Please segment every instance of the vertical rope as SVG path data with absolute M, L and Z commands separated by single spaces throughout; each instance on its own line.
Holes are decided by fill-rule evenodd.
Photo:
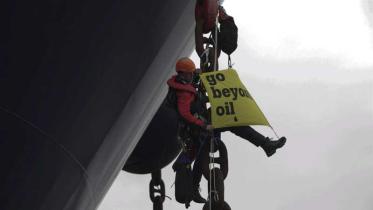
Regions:
M 219 15 L 218 15 L 216 16 L 215 27 L 215 44 L 214 51 L 215 51 L 214 55 L 215 53 L 214 58 L 214 71 L 215 71 L 219 70 L 217 68 L 217 54 L 218 40 L 218 36 L 217 38 L 218 32 L 218 19 Z M 219 14 L 219 12 L 217 13 Z
M 212 183 L 211 181 L 212 175 L 210 167 L 210 164 L 212 164 L 212 169 L 214 166 L 214 132 L 211 132 L 210 152 L 210 156 L 209 173 L 209 209 L 212 210 Z M 215 43 L 214 49 L 215 53 L 214 54 L 214 71 L 217 71 L 217 55 L 218 39 L 217 34 L 218 36 L 218 20 L 219 14 L 217 14 L 215 22 L 215 34 L 214 45 Z M 215 173 L 214 176 L 214 188 L 216 188 L 215 183 Z M 214 190 L 215 192 L 215 189 Z
M 209 153 L 210 161 L 208 169 L 209 167 L 209 209 L 212 210 L 212 188 L 211 184 L 212 185 L 211 181 L 212 175 L 210 167 L 210 164 L 213 164 L 214 160 L 214 155 L 213 153 L 214 147 L 213 143 L 214 133 L 212 130 L 211 134 L 210 143 L 210 155 Z M 212 153 L 212 157 L 211 155 Z

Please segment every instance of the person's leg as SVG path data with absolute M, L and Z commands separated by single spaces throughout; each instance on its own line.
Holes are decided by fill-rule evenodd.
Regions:
M 198 139 L 197 141 L 196 139 L 195 144 L 196 158 L 193 165 L 193 172 L 192 170 L 193 176 L 193 201 L 197 203 L 205 203 L 206 201 L 200 194 L 199 190 L 200 182 L 202 178 L 202 173 L 201 157 L 202 156 L 200 151 L 201 149 L 201 144 Z
M 247 140 L 256 146 L 261 146 L 265 144 L 267 140 L 264 136 L 249 126 L 241 126 L 237 127 L 230 127 L 226 129 L 230 131 L 240 137 Z
M 202 167 L 200 162 L 201 162 L 199 157 L 198 155 L 194 163 L 193 168 L 193 185 L 199 187 L 199 184 L 201 180 L 202 176 Z
M 207 139 L 203 139 L 201 144 L 201 142 L 199 142 L 195 144 L 198 148 L 195 161 L 193 167 L 193 185 L 199 187 L 199 184 L 202 178 L 202 172 L 203 174 L 201 161 L 202 159 L 204 150 L 203 152 L 202 148 L 203 144 L 204 143 L 208 140 Z M 220 140 L 221 133 L 217 131 L 214 131 L 214 138 L 219 138 Z
M 269 138 L 265 137 L 261 134 L 249 126 L 240 126 L 238 127 L 230 127 L 222 129 L 217 129 L 221 132 L 229 130 L 230 131 L 236 135 L 247 140 L 253 144 L 258 147 L 258 146 L 262 147 L 268 157 L 272 156 L 276 151 L 277 149 L 282 147 L 286 143 L 286 139 L 285 137 L 281 137 L 280 139 L 273 141 L 272 142 Z

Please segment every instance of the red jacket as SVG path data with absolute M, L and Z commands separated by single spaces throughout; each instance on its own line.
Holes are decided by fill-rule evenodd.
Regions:
M 203 26 L 203 33 L 208 33 L 213 29 L 215 25 L 215 21 L 216 17 L 218 14 L 218 8 L 217 1 L 215 0 L 203 0 L 201 4 L 197 1 L 196 3 L 195 10 L 195 17 L 196 21 L 200 19 L 202 19 L 204 23 Z
M 216 0 L 202 0 L 202 1 L 201 5 L 197 0 L 195 7 L 195 19 L 196 21 L 202 19 L 204 24 L 203 25 L 203 33 L 209 33 L 215 26 L 216 17 L 219 13 L 219 22 L 222 22 L 221 21 L 232 17 L 228 15 L 223 7 L 218 5 Z
M 183 84 L 176 81 L 176 76 L 174 76 L 168 80 L 167 83 L 170 87 L 176 90 L 177 100 L 177 105 L 179 113 L 187 122 L 203 127 L 205 126 L 205 123 L 201 120 L 192 115 L 191 111 L 190 110 L 191 105 L 195 99 L 196 95 L 196 91 L 195 86 L 194 88 L 192 84 Z

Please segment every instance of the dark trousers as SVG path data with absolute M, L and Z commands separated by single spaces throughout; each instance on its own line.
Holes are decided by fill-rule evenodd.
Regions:
M 219 133 L 227 131 L 229 131 L 242 138 L 247 140 L 253 144 L 258 147 L 259 146 L 263 145 L 266 141 L 266 138 L 261 134 L 249 126 L 241 126 L 237 127 L 231 127 L 215 129 L 214 132 L 219 132 Z
M 214 130 L 215 137 L 220 137 L 220 133 L 222 132 L 229 131 L 242 138 L 247 140 L 256 146 L 262 146 L 266 142 L 266 138 L 261 134 L 249 126 L 240 126 L 238 127 L 230 127 L 215 129 Z M 199 186 L 200 180 L 201 182 L 202 174 L 201 157 L 202 155 L 200 151 L 202 146 L 201 144 L 205 143 L 209 139 L 204 139 L 201 143 L 197 143 L 196 148 L 198 148 L 199 152 L 197 154 L 196 159 L 193 166 L 193 183 L 194 187 L 195 187 Z

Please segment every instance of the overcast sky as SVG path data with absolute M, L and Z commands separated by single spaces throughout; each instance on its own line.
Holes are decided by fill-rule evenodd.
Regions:
M 226 200 L 233 209 L 282 210 L 373 210 L 373 0 L 281 0 L 226 0 L 224 5 L 228 13 L 233 15 L 239 28 L 239 47 L 232 57 L 234 65 L 247 88 L 279 135 L 288 137 L 288 143 L 272 157 L 268 159 L 262 150 L 231 134 L 225 133 L 222 137 L 228 148 L 230 171 L 225 183 Z M 121 172 L 98 210 L 140 210 L 153 209 L 148 193 L 148 186 L 150 175 L 139 176 Z M 163 172 L 167 193 L 173 200 L 165 200 L 164 209 L 181 210 L 185 207 L 174 200 L 174 187 L 170 188 L 174 179 L 174 174 L 168 166 Z M 270 129 L 263 127 L 254 127 L 265 135 L 273 137 Z M 192 203 L 191 210 L 202 209 L 202 205 Z M 222 68 L 226 67 L 226 57 L 221 57 L 220 62 Z M 202 182 L 203 194 L 206 198 L 206 182 Z M 197 62 L 197 57 L 193 53 L 192 58 Z

